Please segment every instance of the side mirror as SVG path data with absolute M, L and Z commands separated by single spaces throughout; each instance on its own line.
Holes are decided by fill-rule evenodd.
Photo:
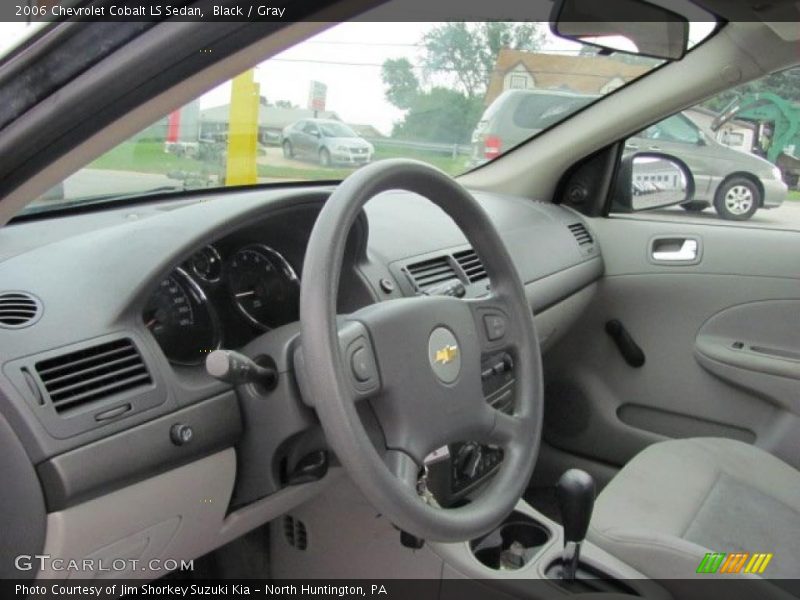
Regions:
M 694 179 L 688 167 L 682 160 L 670 155 L 658 153 L 638 153 L 623 157 L 618 170 L 612 209 L 616 212 L 625 212 L 629 213 L 657 209 L 685 203 L 693 199 L 695 188 Z

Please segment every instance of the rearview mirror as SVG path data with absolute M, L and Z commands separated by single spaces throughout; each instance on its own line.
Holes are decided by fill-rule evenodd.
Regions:
M 663 7 L 639 0 L 557 0 L 551 18 L 551 28 L 554 34 L 566 39 L 598 47 L 608 52 L 622 52 L 662 59 L 677 60 L 683 57 L 688 47 L 689 22 L 685 17 Z
M 620 212 L 637 212 L 662 208 L 685 203 L 694 197 L 695 185 L 691 172 L 684 162 L 673 156 L 657 153 L 640 153 L 623 157 L 618 171 L 613 210 Z

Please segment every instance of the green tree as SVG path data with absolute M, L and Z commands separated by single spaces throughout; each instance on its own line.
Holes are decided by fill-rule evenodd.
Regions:
M 480 23 L 453 22 L 440 25 L 426 33 L 422 41 L 425 53 L 422 63 L 426 76 L 430 77 L 442 73 L 452 74 L 457 83 L 457 87 L 469 97 L 483 96 L 493 73 L 500 50 L 504 48 L 528 51 L 534 51 L 542 45 L 545 35 L 535 23 L 484 22 Z
M 421 68 L 427 85 L 423 85 L 411 62 L 405 58 L 386 60 L 382 67 L 382 80 L 386 87 L 386 98 L 393 105 L 406 111 L 403 120 L 395 124 L 393 135 L 400 138 L 449 143 L 467 143 L 483 110 L 483 98 L 487 89 L 501 49 L 506 48 L 533 51 L 541 45 L 544 35 L 535 24 L 493 22 L 489 23 L 447 23 L 431 29 L 422 39 L 423 54 Z M 450 87 L 442 86 L 442 81 L 452 82 Z
M 405 58 L 398 59 L 389 59 L 385 61 L 382 67 L 382 81 L 387 86 L 386 97 L 395 106 L 402 109 L 411 109 L 415 99 L 420 92 L 420 86 L 419 81 L 413 71 L 413 67 L 409 60 Z
M 396 124 L 393 130 L 393 137 L 403 139 L 462 144 L 467 143 L 483 109 L 483 104 L 479 98 L 470 98 L 458 90 L 440 87 L 435 87 L 427 91 L 419 93 L 415 98 L 412 106 L 402 121 Z

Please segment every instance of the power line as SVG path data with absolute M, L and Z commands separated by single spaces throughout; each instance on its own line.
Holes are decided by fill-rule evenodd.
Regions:
M 369 42 L 337 40 L 328 41 L 322 40 L 308 40 L 302 44 L 332 45 L 379 47 L 408 47 L 425 48 L 426 44 L 420 43 Z M 542 52 L 546 54 L 569 54 L 576 55 L 580 51 L 576 49 L 537 49 L 530 52 Z
M 303 43 L 306 44 L 331 45 L 348 45 L 371 46 L 403 47 L 424 47 L 425 45 L 421 43 L 404 43 L 382 42 L 364 42 L 335 40 L 331 41 L 319 40 L 308 40 Z
M 283 62 L 316 64 L 325 65 L 382 68 L 384 63 L 375 63 L 355 62 L 303 59 L 281 58 L 273 58 L 269 61 Z M 562 71 L 538 69 L 528 71 L 534 75 L 559 75 L 570 76 L 593 77 L 603 79 L 622 75 L 616 74 L 600 74 L 588 72 L 572 71 Z M 493 68 L 495 69 L 481 70 L 488 75 L 514 73 L 512 69 L 505 70 Z M 454 68 L 443 67 L 431 70 L 435 72 L 445 72 L 458 73 L 460 69 Z M 422 70 L 427 69 L 424 66 L 411 64 L 411 69 Z M 641 73 L 633 75 L 633 77 L 643 75 L 646 71 L 643 70 Z M 619 63 L 625 65 L 628 63 Z

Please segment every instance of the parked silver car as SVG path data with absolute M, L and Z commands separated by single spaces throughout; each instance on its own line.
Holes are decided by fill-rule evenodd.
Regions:
M 774 208 L 780 206 L 786 198 L 788 189 L 777 166 L 760 157 L 727 147 L 706 134 L 696 123 L 683 113 L 679 113 L 652 125 L 626 141 L 626 151 L 655 151 L 677 156 L 686 162 L 693 174 L 696 188 L 693 200 L 681 206 L 691 212 L 698 212 L 712 205 L 721 217 L 734 220 L 747 220 L 760 208 Z
M 780 170 L 773 164 L 757 156 L 727 147 L 706 134 L 698 125 L 682 112 L 656 123 L 626 140 L 626 151 L 655 151 L 673 155 L 683 160 L 689 167 L 694 177 L 696 188 L 693 200 L 681 206 L 689 212 L 699 212 L 712 205 L 722 218 L 734 220 L 747 220 L 760 208 L 774 208 L 780 206 L 787 196 L 787 186 L 782 180 Z M 553 90 L 508 90 L 499 96 L 486 110 L 472 136 L 472 165 L 476 166 L 488 161 L 595 100 L 599 96 L 577 94 Z
M 324 119 L 304 119 L 287 126 L 282 133 L 281 144 L 285 158 L 304 158 L 316 160 L 323 166 L 327 167 L 335 164 L 348 165 L 362 165 L 370 162 L 374 153 L 374 146 L 362 138 L 349 127 L 339 121 Z

